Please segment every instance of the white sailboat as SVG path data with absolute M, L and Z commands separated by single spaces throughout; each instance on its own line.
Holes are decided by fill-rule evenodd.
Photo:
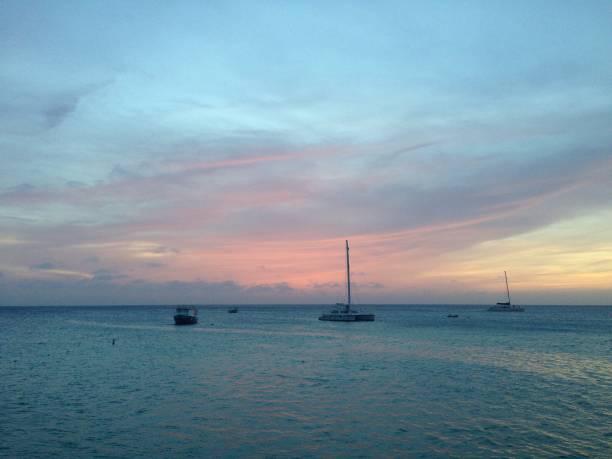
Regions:
M 511 302 L 506 271 L 504 271 L 507 293 L 507 301 L 503 302 L 499 302 L 495 305 L 490 307 L 487 311 L 502 312 L 523 312 L 524 308 L 520 306 L 514 305 Z
M 351 308 L 351 292 L 350 273 L 349 250 L 349 244 L 347 239 L 346 242 L 346 260 L 347 282 L 347 303 L 337 303 L 336 308 L 328 313 L 322 313 L 318 320 L 327 321 L 340 321 L 344 322 L 365 321 L 375 321 L 375 314 L 361 313 Z

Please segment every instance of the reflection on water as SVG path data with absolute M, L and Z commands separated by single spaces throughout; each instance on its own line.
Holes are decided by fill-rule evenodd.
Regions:
M 377 322 L 348 324 L 317 321 L 319 307 L 241 307 L 240 314 L 227 314 L 226 308 L 200 308 L 200 324 L 189 328 L 172 326 L 172 308 L 48 308 L 0 310 L 0 373 L 4 382 L 0 387 L 0 457 L 201 457 L 205 456 L 250 457 L 419 457 L 607 457 L 612 439 L 610 420 L 612 413 L 611 308 L 530 307 L 525 314 L 492 314 L 473 307 L 440 306 L 436 307 L 376 307 Z M 459 319 L 447 319 L 448 310 L 459 313 Z

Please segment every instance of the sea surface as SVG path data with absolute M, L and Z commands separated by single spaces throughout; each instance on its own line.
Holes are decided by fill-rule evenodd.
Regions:
M 320 322 L 316 317 L 327 308 L 319 306 L 241 306 L 238 314 L 228 314 L 225 306 L 200 307 L 197 326 L 174 327 L 171 307 L 78 307 L 0 308 L 0 457 L 35 458 L 58 457 L 64 458 L 339 457 L 483 457 L 612 457 L 612 307 L 527 306 L 525 313 L 492 313 L 483 306 L 409 306 L 363 307 L 376 314 L 376 322 L 348 323 Z

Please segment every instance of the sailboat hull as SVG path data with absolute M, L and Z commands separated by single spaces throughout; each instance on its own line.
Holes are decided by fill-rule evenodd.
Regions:
M 322 314 L 319 318 L 319 320 L 326 321 L 352 322 L 356 321 L 356 315 L 352 314 L 338 314 L 331 313 L 327 314 Z
M 373 314 L 357 314 L 356 317 L 356 321 L 375 321 L 375 315 Z
M 351 322 L 362 321 L 375 321 L 375 314 L 343 313 L 330 313 L 326 314 L 322 314 L 318 320 L 327 321 Z
M 497 312 L 524 312 L 524 308 L 514 305 L 498 305 L 500 304 L 492 306 L 488 309 L 488 311 Z

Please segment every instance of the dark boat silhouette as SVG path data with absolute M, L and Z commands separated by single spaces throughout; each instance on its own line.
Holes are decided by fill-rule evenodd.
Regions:
M 193 306 L 189 307 L 182 306 L 176 308 L 176 312 L 174 316 L 175 325 L 189 325 L 196 324 L 198 320 L 197 319 L 197 308 Z
M 496 305 L 490 307 L 487 311 L 500 312 L 524 312 L 524 308 L 520 306 L 512 304 L 509 289 L 506 271 L 504 271 L 506 287 L 507 291 L 507 301 L 503 302 L 497 302 Z
M 346 244 L 346 260 L 347 282 L 347 304 L 340 303 L 336 303 L 336 309 L 334 309 L 328 313 L 324 313 L 319 316 L 319 320 L 326 321 L 339 321 L 344 322 L 367 321 L 375 321 L 375 315 L 370 313 L 361 313 L 351 308 L 351 289 L 350 274 L 349 251 L 349 244 L 347 239 Z

